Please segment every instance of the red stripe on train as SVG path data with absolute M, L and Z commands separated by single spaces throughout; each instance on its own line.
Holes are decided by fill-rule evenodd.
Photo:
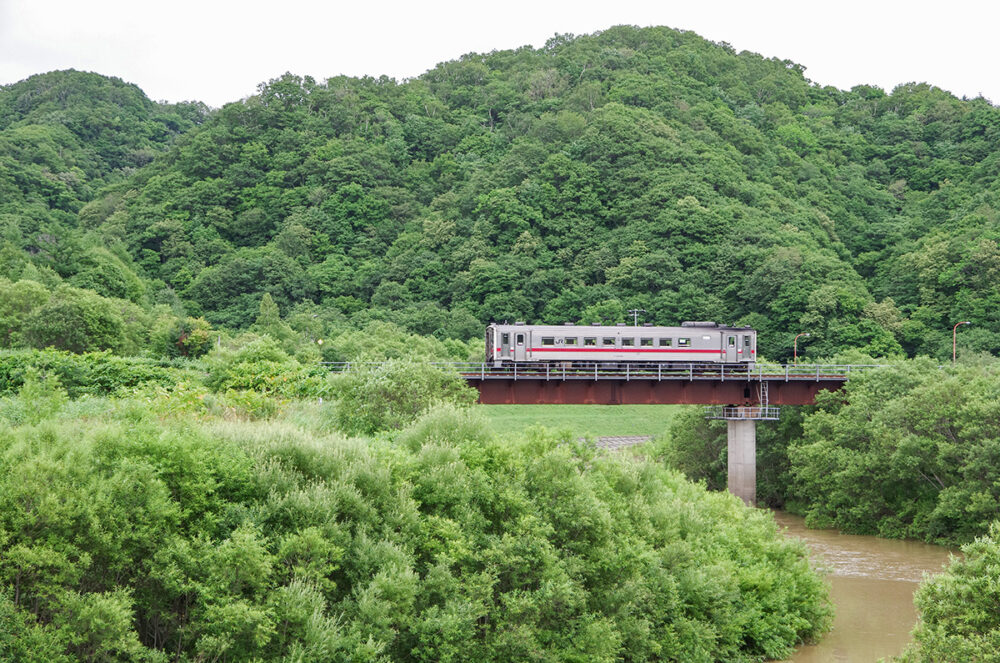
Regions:
M 604 352 L 609 353 L 632 352 L 650 352 L 673 353 L 688 353 L 692 352 L 707 353 L 719 353 L 719 349 L 669 349 L 647 348 L 565 348 L 544 347 L 540 348 L 530 348 L 530 352 Z

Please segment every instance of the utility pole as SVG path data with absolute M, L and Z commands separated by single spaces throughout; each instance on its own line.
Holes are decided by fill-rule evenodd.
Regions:
M 798 338 L 802 336 L 809 337 L 812 335 L 806 331 L 795 336 L 793 343 L 793 364 L 797 364 L 797 344 Z
M 646 313 L 647 311 L 643 309 L 632 309 L 627 312 L 632 315 L 633 315 L 634 319 L 634 326 L 638 326 L 637 322 L 639 313 Z
M 957 326 L 968 325 L 972 323 L 969 321 L 962 321 L 953 326 L 953 366 L 956 362 L 957 346 Z

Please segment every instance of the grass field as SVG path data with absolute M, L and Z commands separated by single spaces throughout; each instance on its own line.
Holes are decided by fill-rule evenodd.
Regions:
M 478 410 L 484 414 L 497 433 L 518 433 L 532 426 L 541 425 L 554 430 L 568 429 L 577 436 L 623 436 L 660 435 L 666 431 L 673 416 L 681 406 L 673 405 L 477 405 Z

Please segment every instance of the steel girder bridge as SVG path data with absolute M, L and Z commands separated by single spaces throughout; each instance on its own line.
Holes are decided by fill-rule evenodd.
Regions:
M 620 367 L 595 365 L 584 367 L 547 363 L 528 363 L 499 368 L 485 363 L 431 362 L 435 365 L 456 372 L 479 392 L 479 402 L 485 404 L 697 404 L 746 408 L 812 404 L 820 391 L 836 391 L 853 376 L 878 366 L 872 365 L 783 364 L 758 364 L 752 368 L 727 366 L 709 363 L 667 363 Z M 343 362 L 324 364 L 333 372 L 347 371 L 365 364 Z

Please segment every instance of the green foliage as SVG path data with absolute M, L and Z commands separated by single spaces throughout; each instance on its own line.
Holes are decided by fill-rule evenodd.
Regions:
M 994 522 L 987 533 L 962 547 L 962 558 L 953 558 L 948 568 L 941 574 L 925 579 L 916 593 L 915 601 L 921 617 L 913 632 L 913 642 L 898 660 L 902 663 L 958 663 L 968 661 L 994 663 L 1000 660 L 1000 613 L 996 610 L 1000 602 L 1000 523 Z
M 324 368 L 317 366 L 306 367 L 288 355 L 275 340 L 268 336 L 257 336 L 248 334 L 227 345 L 215 348 L 207 355 L 205 361 L 209 371 L 205 383 L 214 392 L 225 392 L 231 390 L 260 392 L 266 394 L 289 396 L 321 396 L 327 393 L 329 384 Z
M 166 362 L 137 358 L 126 358 L 114 356 L 107 352 L 79 354 L 49 350 L 7 351 L 0 349 L 0 396 L 11 395 L 21 390 L 31 375 L 45 376 L 43 381 L 56 380 L 72 399 L 85 395 L 107 395 L 125 391 L 149 384 L 168 386 L 190 378 L 197 373 L 187 367 L 175 367 Z
M 344 329 L 327 340 L 323 346 L 323 358 L 328 361 L 348 361 L 353 362 L 380 361 L 388 359 L 419 359 L 425 361 L 467 361 L 472 359 L 471 355 L 480 350 L 481 346 L 479 339 L 466 343 L 453 339 L 439 340 L 435 338 L 410 333 L 390 322 L 373 321 L 358 329 Z
M 392 359 L 378 364 L 361 364 L 333 378 L 333 393 L 336 399 L 332 419 L 336 428 L 350 435 L 368 435 L 378 432 L 403 428 L 411 423 L 430 406 L 439 402 L 466 405 L 474 403 L 478 396 L 475 390 L 469 387 L 460 376 L 443 368 L 416 361 Z
M 67 653 L 68 643 L 61 633 L 50 625 L 38 624 L 30 612 L 20 609 L 3 593 L 0 597 L 0 660 L 17 661 L 28 663 L 72 663 L 75 659 Z
M 41 375 L 35 367 L 29 367 L 23 374 L 23 381 L 16 398 L 0 399 L 0 419 L 14 425 L 27 423 L 36 424 L 55 415 L 66 403 L 68 396 L 56 375 Z
M 673 660 L 748 661 L 784 657 L 798 641 L 815 636 L 830 622 L 825 586 L 810 568 L 804 547 L 781 536 L 768 514 L 748 509 L 729 496 L 713 495 L 656 466 L 630 457 L 608 456 L 545 434 L 515 441 L 497 441 L 469 408 L 442 407 L 427 413 L 395 443 L 368 444 L 320 435 L 285 422 L 202 421 L 182 413 L 164 419 L 144 402 L 107 403 L 85 426 L 69 418 L 38 427 L 9 428 L 0 434 L 0 576 L 7 589 L 0 597 L 0 653 L 18 660 L 260 660 L 485 661 L 538 660 Z
M 13 283 L 4 279 L 0 279 L 0 345 L 6 348 L 23 346 L 24 342 L 24 332 L 28 317 L 34 310 L 39 308 L 47 302 L 51 294 L 42 284 L 29 280 L 23 280 Z
M 138 354 L 146 345 L 150 326 L 147 312 L 127 300 L 106 298 L 90 290 L 58 285 L 50 291 L 38 282 L 23 279 L 13 283 L 0 277 L 0 343 L 4 347 L 19 347 L 52 348 L 80 353 L 101 350 L 110 350 L 118 354 Z
M 790 441 L 788 452 L 791 468 L 791 495 L 806 504 L 807 523 L 817 526 L 833 526 L 844 531 L 954 543 L 966 542 L 985 532 L 1000 508 L 1000 492 L 997 469 L 1000 465 L 1000 377 L 996 361 L 941 369 L 930 360 L 903 361 L 852 379 L 843 392 L 822 399 L 816 412 L 804 418 L 802 439 Z
M 150 349 L 155 355 L 168 358 L 179 357 L 196 358 L 204 356 L 211 348 L 212 342 L 217 338 L 208 322 L 202 318 L 186 317 L 182 318 L 169 315 L 159 317 L 154 324 L 150 334 Z
M 106 249 L 94 248 L 87 251 L 80 259 L 79 270 L 71 277 L 70 282 L 74 286 L 91 290 L 104 297 L 128 300 L 139 304 L 145 296 L 146 286 L 135 273 L 119 258 Z
M 250 331 L 268 336 L 282 343 L 288 342 L 294 335 L 293 330 L 281 319 L 278 307 L 269 293 L 264 293 L 261 299 L 259 313 Z

